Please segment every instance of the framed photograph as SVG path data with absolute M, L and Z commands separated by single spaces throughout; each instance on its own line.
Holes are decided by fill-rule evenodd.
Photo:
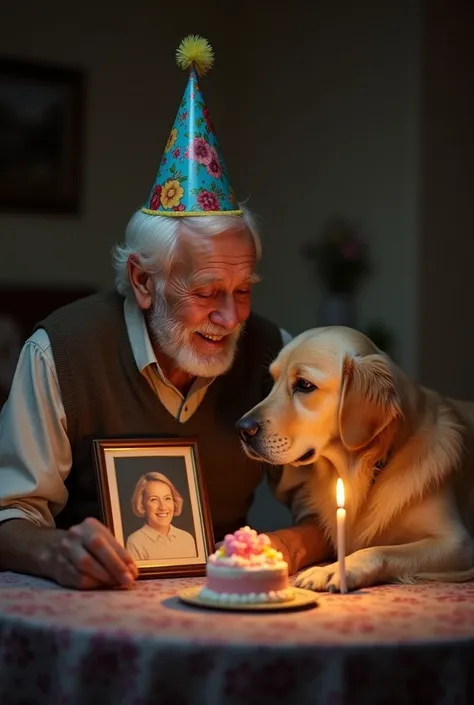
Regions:
M 82 71 L 58 65 L 43 64 L 11 57 L 0 57 L 0 209 L 11 211 L 75 213 L 80 212 L 83 145 L 83 128 L 85 79 Z
M 124 546 L 137 563 L 140 577 L 180 577 L 204 575 L 208 555 L 214 551 L 214 540 L 207 496 L 200 469 L 196 439 L 166 438 L 148 438 L 144 439 L 97 439 L 93 441 L 99 492 L 102 511 L 102 520 L 120 544 Z

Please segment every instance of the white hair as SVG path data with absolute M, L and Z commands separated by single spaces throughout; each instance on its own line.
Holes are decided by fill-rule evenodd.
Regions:
M 125 297 L 131 290 L 127 266 L 130 255 L 136 255 L 141 266 L 146 271 L 155 275 L 164 283 L 178 254 L 178 245 L 180 232 L 183 225 L 198 235 L 206 237 L 218 235 L 237 226 L 248 231 L 254 244 L 257 262 L 261 256 L 261 240 L 254 217 L 247 208 L 240 205 L 244 216 L 214 216 L 174 217 L 154 216 L 138 211 L 131 218 L 126 228 L 124 244 L 115 246 L 113 253 L 116 290 Z

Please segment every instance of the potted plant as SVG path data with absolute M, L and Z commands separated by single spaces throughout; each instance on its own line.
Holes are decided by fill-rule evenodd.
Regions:
M 355 326 L 355 296 L 362 283 L 368 276 L 371 269 L 369 261 L 367 244 L 357 228 L 349 223 L 339 219 L 333 219 L 324 224 L 319 237 L 316 242 L 306 243 L 302 249 L 302 255 L 312 262 L 315 272 L 325 291 L 320 318 L 319 325 L 342 325 Z

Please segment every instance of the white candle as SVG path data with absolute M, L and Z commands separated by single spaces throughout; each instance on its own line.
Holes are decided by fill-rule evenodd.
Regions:
M 338 508 L 337 511 L 337 552 L 340 577 L 340 593 L 347 593 L 347 586 L 345 566 L 345 545 L 346 515 L 344 485 L 342 479 L 338 477 L 336 489 L 336 496 Z

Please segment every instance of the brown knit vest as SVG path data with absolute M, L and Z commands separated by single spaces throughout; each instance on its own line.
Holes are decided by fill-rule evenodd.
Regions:
M 282 346 L 280 331 L 276 325 L 255 314 L 249 317 L 232 369 L 212 383 L 198 409 L 186 423 L 180 423 L 169 414 L 136 366 L 124 321 L 122 297 L 113 292 L 93 295 L 59 309 L 35 326 L 46 330 L 50 339 L 67 419 L 67 431 L 72 449 L 72 469 L 66 481 L 69 497 L 66 507 L 56 518 L 56 526 L 66 528 L 81 521 L 87 516 L 100 517 L 93 462 L 92 443 L 93 438 L 170 437 L 197 437 L 202 470 L 207 489 L 216 542 L 243 524 L 255 490 L 262 478 L 263 468 L 261 464 L 246 457 L 241 448 L 234 423 L 267 393 L 271 384 L 267 366 Z

